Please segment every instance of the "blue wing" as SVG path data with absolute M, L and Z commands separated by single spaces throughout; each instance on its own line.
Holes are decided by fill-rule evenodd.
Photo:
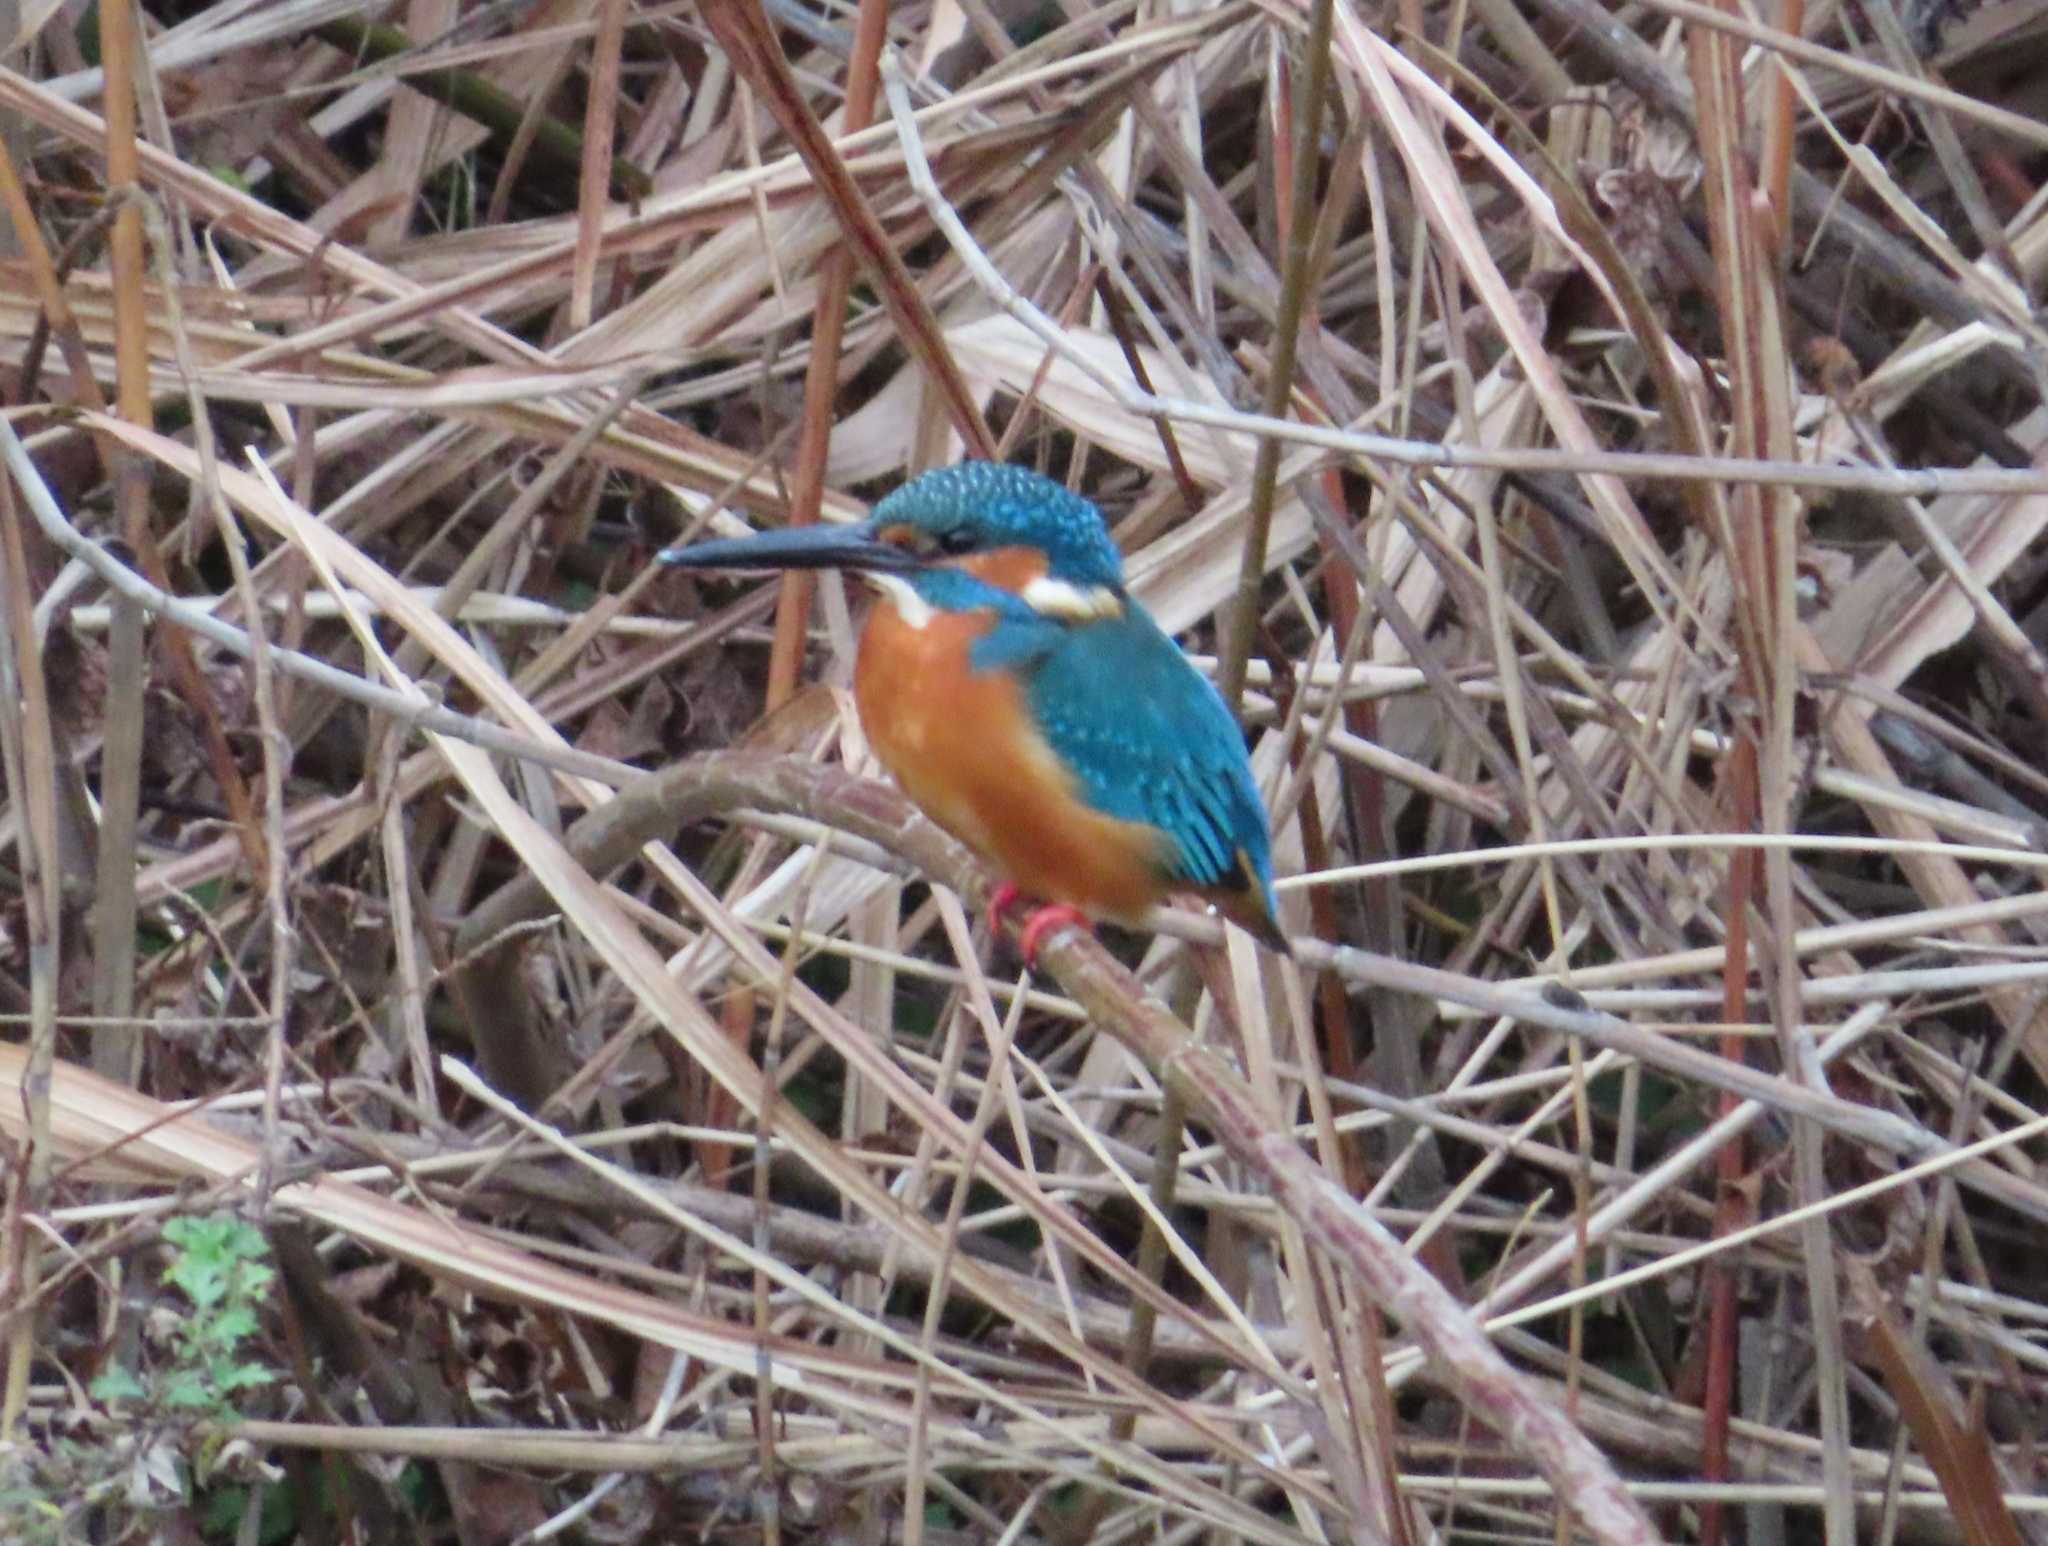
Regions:
M 1052 749 L 1074 773 L 1089 805 L 1115 818 L 1150 825 L 1163 833 L 1162 867 L 1169 878 L 1197 889 L 1256 890 L 1268 913 L 1272 907 L 1270 843 L 1263 804 L 1252 780 L 1241 734 L 1219 695 L 1142 609 L 1128 602 L 1121 617 L 1077 625 L 1041 617 L 1023 607 L 1002 610 L 994 629 L 977 646 L 972 660 L 977 669 L 1010 668 L 1023 678 L 1036 720 Z

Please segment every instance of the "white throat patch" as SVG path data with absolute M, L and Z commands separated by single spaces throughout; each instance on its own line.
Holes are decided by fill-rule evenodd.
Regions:
M 922 631 L 931 623 L 937 611 L 920 595 L 909 581 L 899 575 L 871 571 L 865 577 L 883 593 L 886 600 L 891 603 L 906 626 L 915 631 Z

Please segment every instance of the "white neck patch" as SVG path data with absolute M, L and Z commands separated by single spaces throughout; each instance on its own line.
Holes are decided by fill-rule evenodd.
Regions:
M 1041 616 L 1069 622 L 1087 622 L 1112 620 L 1123 616 L 1123 604 L 1116 592 L 1105 586 L 1077 586 L 1070 582 L 1048 576 L 1031 579 L 1020 594 L 1023 601 Z

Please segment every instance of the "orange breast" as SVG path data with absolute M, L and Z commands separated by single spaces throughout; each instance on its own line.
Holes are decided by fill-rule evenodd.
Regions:
M 939 612 L 921 629 L 909 625 L 886 596 L 874 607 L 864 633 L 856 665 L 855 694 L 866 735 L 897 783 L 930 817 L 976 851 L 1028 894 L 1114 918 L 1133 919 L 1166 893 L 1157 862 L 1158 837 L 1150 828 L 1101 815 L 1081 801 L 1075 782 L 1032 724 L 1022 689 L 1006 671 L 970 672 L 968 650 L 989 626 L 988 618 Z

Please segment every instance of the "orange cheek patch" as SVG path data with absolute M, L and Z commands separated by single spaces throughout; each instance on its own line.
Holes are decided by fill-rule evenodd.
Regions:
M 886 544 L 909 551 L 916 551 L 920 533 L 915 527 L 900 523 L 881 528 L 876 534 L 877 539 Z
M 1048 571 L 1045 556 L 1039 551 L 1026 547 L 1006 547 L 968 556 L 960 565 L 963 570 L 986 583 L 1014 594 L 1020 594 L 1033 581 L 1044 577 Z

